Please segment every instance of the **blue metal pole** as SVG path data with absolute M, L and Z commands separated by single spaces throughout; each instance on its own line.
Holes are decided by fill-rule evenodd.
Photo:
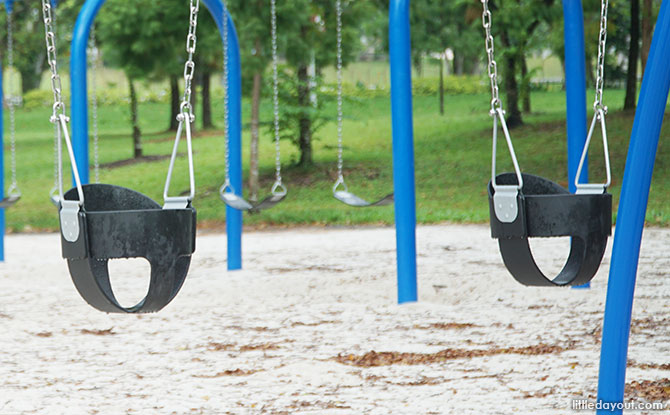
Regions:
M 398 300 L 399 304 L 417 301 L 416 230 L 415 176 L 414 167 L 413 120 L 411 66 L 410 19 L 410 0 L 390 0 L 389 31 L 391 79 L 391 99 L 393 143 L 393 169 L 395 200 L 395 209 L 398 285 Z
M 568 174 L 569 190 L 573 193 L 577 192 L 574 181 L 583 149 L 586 140 L 587 128 L 585 50 L 583 9 L 581 0 L 563 0 L 564 26 L 565 67 L 566 81 L 567 133 Z M 588 182 L 588 159 L 586 159 L 580 178 L 580 182 Z M 589 283 L 573 288 L 590 288 Z
M 72 137 L 74 150 L 82 183 L 89 183 L 88 130 L 87 67 L 86 51 L 90 28 L 100 8 L 106 0 L 87 0 L 80 11 L 75 26 L 71 49 L 72 121 Z M 242 172 L 241 139 L 242 124 L 241 117 L 241 64 L 238 39 L 234 23 L 227 13 L 229 33 L 229 104 L 230 164 L 231 181 L 237 192 L 242 192 Z M 232 270 L 241 268 L 241 248 L 242 216 L 241 212 L 227 208 L 228 268 Z M 221 0 L 202 0 L 212 15 L 222 35 L 224 10 Z
M 658 19 L 642 84 L 626 162 L 614 241 L 603 328 L 598 389 L 598 400 L 603 403 L 616 404 L 623 403 L 629 336 L 638 261 L 651 181 L 659 138 L 670 87 L 670 72 L 667 63 L 670 52 L 670 1 L 663 1 Z M 622 409 L 610 410 L 600 409 L 597 414 L 622 414 Z

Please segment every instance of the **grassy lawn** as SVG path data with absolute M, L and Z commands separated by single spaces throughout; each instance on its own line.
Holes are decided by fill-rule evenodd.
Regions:
M 416 97 L 414 103 L 417 204 L 418 219 L 421 223 L 450 222 L 484 222 L 489 219 L 485 188 L 490 176 L 490 119 L 487 114 L 488 97 L 484 95 L 448 96 L 445 116 L 439 116 L 436 97 Z M 245 223 L 257 226 L 309 224 L 347 225 L 358 224 L 388 224 L 393 222 L 393 207 L 358 209 L 346 207 L 332 197 L 331 188 L 336 176 L 336 141 L 335 126 L 332 122 L 319 132 L 314 151 L 316 165 L 308 170 L 295 167 L 298 152 L 287 142 L 281 144 L 285 182 L 289 189 L 289 198 L 274 209 L 258 214 L 245 216 Z M 388 98 L 375 98 L 346 103 L 345 138 L 345 167 L 350 190 L 371 200 L 392 190 L 391 124 Z M 19 183 L 24 196 L 17 206 L 7 211 L 7 226 L 16 231 L 57 229 L 57 213 L 47 198 L 53 183 L 53 144 L 52 127 L 47 121 L 49 109 L 17 112 L 18 162 Z M 526 125 L 512 132 L 522 169 L 567 184 L 563 94 L 554 92 L 538 92 L 533 95 L 534 114 L 526 116 Z M 195 204 L 201 225 L 217 226 L 225 220 L 225 209 L 216 192 L 224 179 L 224 146 L 220 128 L 212 131 L 198 131 L 194 142 L 197 192 Z M 123 106 L 107 106 L 100 109 L 101 163 L 106 164 L 130 158 L 132 153 L 127 107 Z M 168 162 L 161 160 L 101 169 L 101 181 L 134 188 L 160 201 Z M 618 111 L 616 103 L 623 102 L 623 91 L 606 91 L 607 100 L 611 105 L 608 127 L 613 168 L 613 193 L 617 203 L 633 116 Z M 169 155 L 173 134 L 164 132 L 168 118 L 168 107 L 163 104 L 144 104 L 139 108 L 146 155 Z M 670 147 L 661 141 L 647 219 L 651 223 L 665 225 L 670 224 L 670 209 L 668 205 Z M 263 190 L 268 191 L 273 181 L 273 144 L 269 133 L 264 128 L 261 143 L 261 169 Z M 176 193 L 188 187 L 185 159 L 181 158 L 173 188 Z M 592 148 L 592 169 L 595 179 L 604 170 L 598 141 Z M 243 136 L 245 173 L 247 177 L 249 130 L 245 127 Z M 263 120 L 270 120 L 271 110 L 267 102 L 262 107 Z M 500 170 L 509 166 L 505 152 L 499 158 Z M 249 120 L 249 102 L 244 102 L 244 121 Z M 221 103 L 216 103 L 214 112 L 221 115 Z M 662 135 L 670 133 L 665 127 Z

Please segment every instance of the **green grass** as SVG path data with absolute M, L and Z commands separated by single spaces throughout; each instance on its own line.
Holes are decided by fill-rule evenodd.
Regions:
M 436 97 L 415 97 L 414 103 L 417 216 L 420 223 L 453 222 L 485 222 L 489 219 L 485 188 L 490 176 L 491 121 L 487 114 L 488 96 L 482 95 L 447 96 L 445 117 L 438 114 Z M 245 223 L 258 226 L 313 224 L 345 225 L 393 223 L 393 207 L 358 209 L 346 207 L 332 197 L 331 187 L 336 177 L 336 128 L 332 122 L 321 130 L 314 145 L 315 168 L 303 169 L 294 166 L 299 153 L 287 142 L 281 143 L 285 182 L 289 189 L 289 196 L 285 202 L 263 213 L 245 216 Z M 24 196 L 17 206 L 7 211 L 7 224 L 14 231 L 52 230 L 58 227 L 56 211 L 47 198 L 53 183 L 53 129 L 48 122 L 49 110 L 41 109 L 17 112 L 18 164 L 19 183 Z M 392 190 L 392 171 L 390 103 L 386 97 L 346 103 L 345 138 L 345 167 L 350 190 L 371 200 Z M 522 170 L 547 177 L 566 186 L 565 114 L 563 93 L 538 92 L 533 94 L 534 113 L 525 117 L 526 125 L 512 132 Z M 217 226 L 225 221 L 225 209 L 216 192 L 224 179 L 224 146 L 221 130 L 199 131 L 194 141 L 197 193 L 195 203 L 201 224 Z M 101 160 L 102 164 L 131 158 L 133 154 L 126 106 L 110 106 L 100 108 Z M 102 169 L 102 181 L 136 189 L 160 201 L 168 162 L 163 160 Z M 647 218 L 651 224 L 670 225 L 670 147 L 661 140 Z M 144 134 L 144 150 L 147 155 L 169 155 L 173 134 L 164 132 L 168 117 L 168 107 L 163 104 L 143 104 L 140 108 L 141 127 Z M 617 203 L 633 116 L 619 111 L 612 104 L 608 124 L 614 181 L 612 191 Z M 263 192 L 269 191 L 273 178 L 273 143 L 267 130 L 263 128 L 261 142 L 261 171 Z M 172 193 L 186 191 L 188 184 L 184 157 L 179 160 Z M 600 143 L 593 144 L 591 169 L 595 180 L 604 176 Z M 243 159 L 247 178 L 249 131 L 246 127 L 243 133 Z M 623 91 L 605 91 L 609 104 L 623 102 Z M 502 151 L 499 157 L 500 171 L 509 167 L 508 156 Z M 269 122 L 271 109 L 266 101 L 262 109 L 262 119 Z M 245 101 L 243 119 L 249 121 L 249 103 Z M 222 114 L 221 103 L 215 103 L 215 114 Z M 5 172 L 9 178 L 9 164 L 6 152 Z M 661 135 L 670 134 L 666 126 Z

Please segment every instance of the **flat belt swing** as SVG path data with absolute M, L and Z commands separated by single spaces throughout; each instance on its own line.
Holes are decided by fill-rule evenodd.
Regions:
M 586 284 L 595 276 L 605 252 L 612 225 L 612 196 L 606 192 L 611 182 L 611 174 L 605 118 L 608 109 L 602 104 L 607 13 L 608 0 L 601 0 L 601 22 L 599 39 L 598 74 L 596 87 L 595 112 L 587 137 L 575 178 L 576 194 L 545 178 L 521 173 L 498 94 L 497 67 L 494 57 L 494 42 L 491 33 L 491 16 L 487 0 L 481 0 L 483 5 L 483 25 L 486 32 L 486 49 L 488 57 L 488 73 L 491 83 L 492 97 L 490 114 L 493 118 L 492 174 L 488 189 L 491 233 L 493 238 L 498 239 L 500 250 L 505 266 L 517 281 L 526 286 L 573 286 Z M 549 278 L 538 268 L 529 245 L 529 237 L 558 237 L 571 237 L 571 249 L 565 265 L 557 276 Z M 597 123 L 601 127 L 607 179 L 606 183 L 578 183 Z M 502 127 L 514 168 L 514 173 L 496 174 L 496 163 L 498 124 Z
M 254 213 L 269 209 L 283 201 L 287 195 L 287 189 L 283 183 L 281 172 L 280 132 L 279 123 L 279 90 L 278 67 L 278 46 L 276 0 L 271 0 L 271 22 L 273 89 L 274 129 L 275 157 L 275 181 L 271 189 L 270 194 L 257 203 L 248 201 L 235 191 L 230 179 L 229 117 L 228 106 L 229 101 L 228 94 L 228 24 L 227 17 L 223 18 L 224 68 L 224 75 L 225 117 L 225 138 L 226 164 L 225 181 L 219 190 L 221 200 L 228 206 L 234 209 Z M 225 11 L 226 5 L 224 0 L 223 5 Z
M 338 146 L 338 177 L 332 189 L 334 198 L 351 207 L 369 207 L 386 206 L 394 203 L 394 194 L 390 193 L 380 199 L 370 202 L 350 192 L 344 178 L 343 169 L 344 162 L 343 157 L 343 72 L 342 45 L 342 7 L 341 0 L 336 0 L 336 14 L 337 22 L 336 27 L 337 61 L 336 65 L 337 77 L 337 124 Z
M 57 126 L 58 193 L 62 253 L 67 262 L 72 279 L 81 296 L 94 308 L 109 313 L 140 313 L 155 312 L 165 307 L 178 293 L 187 274 L 195 247 L 196 213 L 191 204 L 195 188 L 190 124 L 194 119 L 189 101 L 194 69 L 193 55 L 195 51 L 198 4 L 198 0 L 191 0 L 189 33 L 187 39 L 188 58 L 185 69 L 185 92 L 178 118 L 179 124 L 171 157 L 163 194 L 165 202 L 163 207 L 147 197 L 130 189 L 105 184 L 81 185 L 67 125 L 68 121 L 61 95 L 60 78 L 58 74 L 50 1 L 42 0 L 48 58 L 52 73 L 54 98 L 53 113 L 50 120 Z M 110 284 L 108 265 L 109 259 L 145 257 L 151 265 L 150 287 L 144 299 L 132 307 L 122 307 L 116 299 Z M 183 132 L 185 132 L 188 152 L 190 195 L 185 197 L 172 197 L 168 195 L 179 143 Z M 76 186 L 64 194 L 62 180 L 62 140 L 65 140 Z
M 21 191 L 19 190 L 17 178 L 16 141 L 15 114 L 15 97 L 11 94 L 15 91 L 9 91 L 7 99 L 7 104 L 9 112 L 10 155 L 11 179 L 11 183 L 7 191 L 7 195 L 0 200 L 0 208 L 8 208 L 13 206 L 21 199 Z M 7 13 L 7 60 L 8 68 L 14 69 L 14 54 L 13 25 L 13 0 L 7 0 L 4 2 Z

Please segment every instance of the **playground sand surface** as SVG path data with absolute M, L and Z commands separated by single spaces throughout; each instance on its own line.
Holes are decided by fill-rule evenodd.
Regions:
M 156 315 L 107 315 L 91 309 L 76 293 L 61 257 L 58 235 L 10 235 L 6 241 L 8 260 L 0 269 L 0 414 L 455 414 L 571 414 L 571 399 L 595 399 L 599 361 L 600 330 L 604 307 L 610 250 L 590 290 L 524 288 L 508 276 L 486 226 L 438 225 L 418 228 L 419 303 L 396 306 L 395 233 L 391 228 L 336 229 L 297 229 L 246 233 L 244 237 L 245 270 L 231 273 L 226 271 L 226 240 L 223 234 L 201 234 L 188 279 L 175 301 Z M 670 281 L 668 277 L 670 230 L 645 230 L 633 319 L 628 382 L 638 381 L 630 397 L 638 401 L 659 397 L 643 387 L 670 376 Z M 115 261 L 113 270 L 124 277 L 113 280 L 126 304 L 146 288 L 147 267 L 134 261 Z M 566 253 L 567 241 L 544 241 L 537 249 L 539 257 L 563 256 L 546 261 L 548 268 L 558 269 Z

